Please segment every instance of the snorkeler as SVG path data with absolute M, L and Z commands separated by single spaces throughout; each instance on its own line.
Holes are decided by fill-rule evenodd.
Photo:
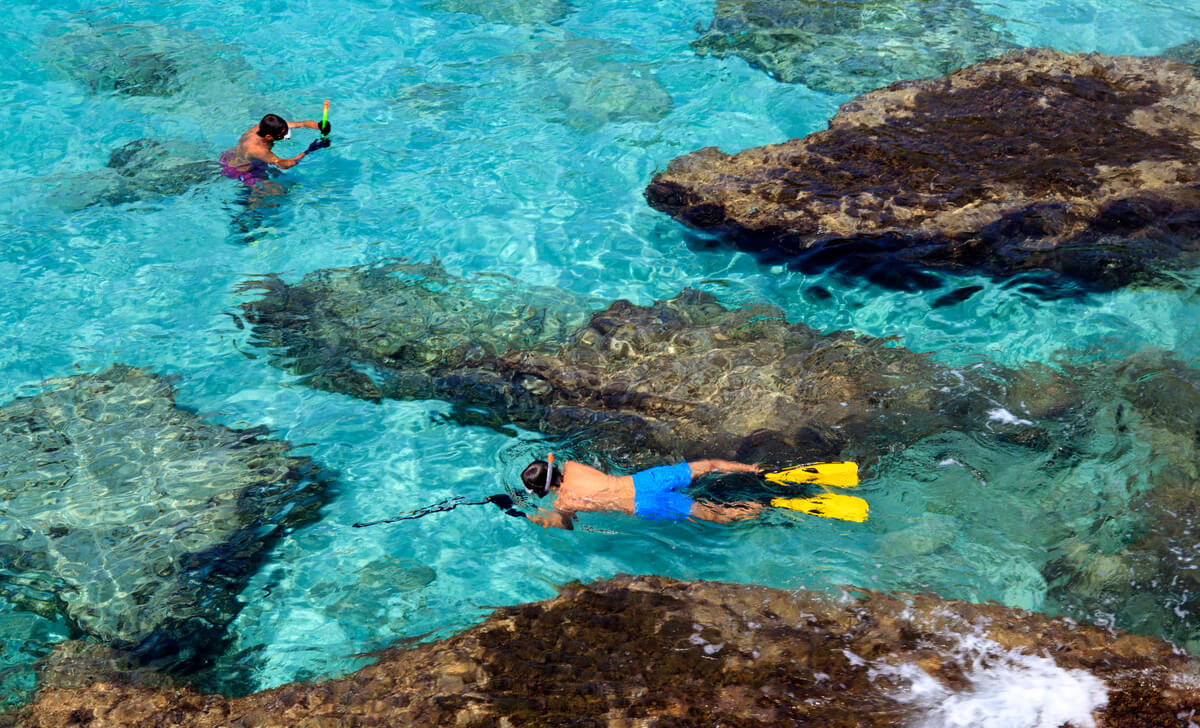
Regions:
M 309 153 L 321 148 L 328 147 L 330 143 L 328 136 L 331 126 L 327 120 L 320 123 L 310 120 L 294 122 L 288 122 L 276 114 L 266 114 L 260 122 L 242 134 L 237 145 L 223 152 L 220 158 L 221 175 L 241 181 L 246 187 L 253 187 L 267 177 L 267 165 L 273 165 L 281 169 L 287 169 L 294 166 Z M 290 138 L 290 130 L 294 128 L 309 128 L 322 132 L 322 137 L 314 141 L 307 150 L 291 158 L 281 158 L 271 150 L 276 142 Z
M 655 520 L 678 520 L 690 518 L 721 523 L 757 518 L 765 506 L 755 501 L 719 505 L 695 500 L 682 492 L 694 479 L 711 472 L 762 474 L 760 466 L 716 459 L 708 459 L 657 467 L 626 476 L 612 476 L 578 462 L 568 461 L 560 472 L 551 461 L 535 460 L 522 473 L 522 482 L 527 490 L 541 497 L 551 493 L 557 494 L 551 511 L 540 507 L 539 514 L 525 516 L 531 521 L 545 527 L 572 529 L 576 512 L 617 511 Z
M 853 488 L 859 484 L 858 466 L 855 462 L 806 463 L 767 473 L 758 466 L 717 459 L 709 459 L 653 468 L 627 476 L 612 476 L 578 462 L 568 461 L 562 472 L 553 466 L 553 455 L 548 455 L 546 461 L 533 461 L 521 475 L 526 491 L 542 497 L 552 492 L 557 496 L 552 510 L 539 508 L 539 515 L 529 515 L 518 508 L 516 502 L 508 493 L 499 493 L 474 501 L 467 496 L 455 496 L 416 510 L 386 519 L 353 523 L 355 529 L 419 518 L 464 506 L 493 504 L 510 516 L 527 519 L 544 527 L 572 529 L 577 512 L 622 512 L 650 519 L 665 520 L 697 519 L 722 523 L 757 518 L 767 506 L 754 501 L 741 501 L 725 505 L 697 501 L 679 491 L 688 487 L 694 479 L 711 472 L 754 474 L 773 484 L 787 486 L 813 484 L 824 487 L 824 492 L 809 496 L 770 497 L 769 507 L 795 511 L 821 517 L 862 523 L 868 519 L 869 504 L 862 498 L 828 491 L 828 487 Z

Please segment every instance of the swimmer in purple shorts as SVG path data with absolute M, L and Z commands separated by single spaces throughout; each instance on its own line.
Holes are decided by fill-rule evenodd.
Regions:
M 694 479 L 711 472 L 761 474 L 760 466 L 716 459 L 707 459 L 653 468 L 625 476 L 613 476 L 574 461 L 567 461 L 561 471 L 546 461 L 539 460 L 530 464 L 522 474 L 522 481 L 527 490 L 539 496 L 555 493 L 556 497 L 551 510 L 540 508 L 538 514 L 527 516 L 529 520 L 542 526 L 571 529 L 577 512 L 616 511 L 656 520 L 696 519 L 724 523 L 758 517 L 764 506 L 759 502 L 743 502 L 721 505 L 697 501 L 682 492 Z
M 241 181 L 247 188 L 254 187 L 267 176 L 268 165 L 273 165 L 281 169 L 287 169 L 294 166 L 309 153 L 317 149 L 329 146 L 329 141 L 325 136 L 313 142 L 308 149 L 291 158 L 281 158 L 271 150 L 276 142 L 290 138 L 290 130 L 294 128 L 311 128 L 327 136 L 331 125 L 325 121 L 323 125 L 311 120 L 288 122 L 274 114 L 266 114 L 260 122 L 242 134 L 236 146 L 225 151 L 220 157 L 221 175 Z

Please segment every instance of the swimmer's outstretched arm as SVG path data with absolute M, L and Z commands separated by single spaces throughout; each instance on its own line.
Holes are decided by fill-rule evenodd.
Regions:
M 290 129 L 301 128 L 307 128 L 316 130 L 320 130 L 318 122 L 311 120 L 307 120 L 303 121 L 291 121 L 287 122 Z
M 762 472 L 761 466 L 719 459 L 706 459 L 704 460 L 692 461 L 688 463 L 692 473 L 692 477 L 696 478 L 711 472 L 728 473 L 749 473 L 758 474 Z
M 575 514 L 556 511 L 550 511 L 539 507 L 538 514 L 527 516 L 528 520 L 545 528 L 554 527 L 569 530 L 573 530 Z

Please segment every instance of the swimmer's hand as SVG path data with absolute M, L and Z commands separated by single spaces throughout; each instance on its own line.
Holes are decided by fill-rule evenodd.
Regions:
M 320 138 L 313 141 L 305 152 L 306 155 L 320 149 L 330 147 L 331 140 L 324 138 Z
M 506 494 L 498 494 L 487 497 L 487 502 L 493 503 L 503 510 L 511 508 L 515 505 L 514 500 Z
M 520 518 L 527 518 L 526 514 L 515 508 L 515 503 L 513 499 L 506 494 L 498 494 L 487 497 L 486 501 L 494 504 L 504 511 L 507 515 Z
M 317 128 L 323 136 L 328 136 L 330 132 L 331 128 L 331 123 L 327 121 L 322 122 L 318 122 Z

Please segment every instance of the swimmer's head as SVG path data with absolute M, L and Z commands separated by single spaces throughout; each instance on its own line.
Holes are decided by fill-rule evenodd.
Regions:
M 525 489 L 539 496 L 544 496 L 551 490 L 556 490 L 561 486 L 562 474 L 557 468 L 552 468 L 545 460 L 538 460 L 531 463 L 523 472 L 521 476 Z M 547 471 L 548 467 L 552 472 L 548 488 L 547 485 Z
M 272 114 L 268 114 L 263 117 L 258 126 L 258 135 L 262 137 L 270 136 L 276 141 L 286 139 L 290 137 L 290 129 L 286 121 L 278 115 Z

